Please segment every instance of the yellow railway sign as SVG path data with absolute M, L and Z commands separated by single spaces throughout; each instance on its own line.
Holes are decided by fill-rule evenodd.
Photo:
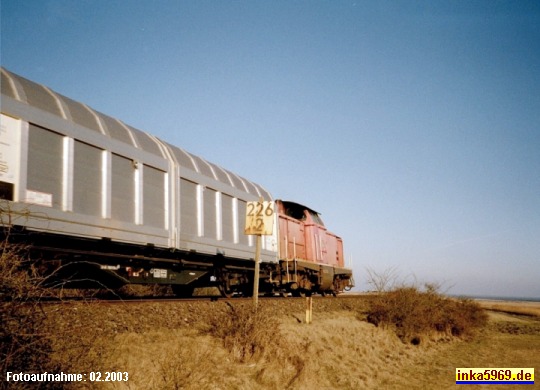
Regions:
M 266 201 L 252 201 L 247 203 L 246 214 L 245 235 L 272 235 L 273 230 L 275 206 L 274 202 Z

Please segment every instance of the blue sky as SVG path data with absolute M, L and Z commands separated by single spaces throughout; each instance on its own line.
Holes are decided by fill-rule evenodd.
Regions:
M 352 259 L 358 289 L 366 291 L 366 267 L 381 272 L 395 267 L 406 280 L 441 283 L 450 294 L 540 297 L 540 2 L 534 1 L 300 1 L 1 0 L 1 64 L 8 69 L 74 99 L 260 183 L 277 198 L 297 201 L 320 211 L 328 227 L 344 238 L 346 255 Z

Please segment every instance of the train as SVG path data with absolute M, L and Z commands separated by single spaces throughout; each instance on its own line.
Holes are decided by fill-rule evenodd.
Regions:
M 342 239 L 326 228 L 318 212 L 297 202 L 274 199 L 264 187 L 205 159 L 60 94 L 41 84 L 27 79 L 1 67 L 0 194 L 2 238 L 26 245 L 32 258 L 39 259 L 39 267 L 47 276 L 47 285 L 78 288 L 119 288 L 127 284 L 168 285 L 177 296 L 190 297 L 196 288 L 216 286 L 224 297 L 236 295 L 250 296 L 254 291 L 256 235 L 245 235 L 247 206 L 252 202 L 273 202 L 273 226 L 268 234 L 261 237 L 259 264 L 259 293 L 301 296 L 316 294 L 337 294 L 354 287 L 352 269 L 345 265 Z

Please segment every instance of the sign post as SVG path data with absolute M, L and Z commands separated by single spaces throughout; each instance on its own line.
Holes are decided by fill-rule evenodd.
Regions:
M 257 201 L 247 203 L 246 214 L 245 235 L 257 235 L 256 244 L 254 277 L 253 296 L 253 301 L 255 308 L 258 304 L 259 281 L 260 265 L 262 239 L 262 235 L 271 235 L 273 231 L 274 219 L 274 202 L 264 201 L 262 197 Z
M 310 296 L 306 298 L 306 324 L 310 324 L 312 323 L 313 305 L 313 299 L 311 295 Z

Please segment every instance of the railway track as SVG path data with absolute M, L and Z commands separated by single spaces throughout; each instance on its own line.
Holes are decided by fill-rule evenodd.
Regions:
M 113 304 L 158 303 L 183 303 L 218 302 L 252 302 L 253 298 L 251 297 L 236 296 L 229 298 L 218 296 L 202 295 L 189 298 L 180 298 L 173 296 L 136 296 L 138 297 L 128 296 L 125 297 L 118 295 L 117 296 L 105 297 L 51 297 L 41 298 L 37 300 L 41 303 L 52 304 L 75 303 L 100 303 Z M 314 295 L 312 299 L 316 300 L 329 301 L 335 299 L 359 299 L 364 295 L 348 294 L 341 294 L 335 297 L 333 296 L 326 296 Z M 258 300 L 267 301 L 287 301 L 304 302 L 306 298 L 300 297 L 296 297 L 268 296 L 260 295 Z

